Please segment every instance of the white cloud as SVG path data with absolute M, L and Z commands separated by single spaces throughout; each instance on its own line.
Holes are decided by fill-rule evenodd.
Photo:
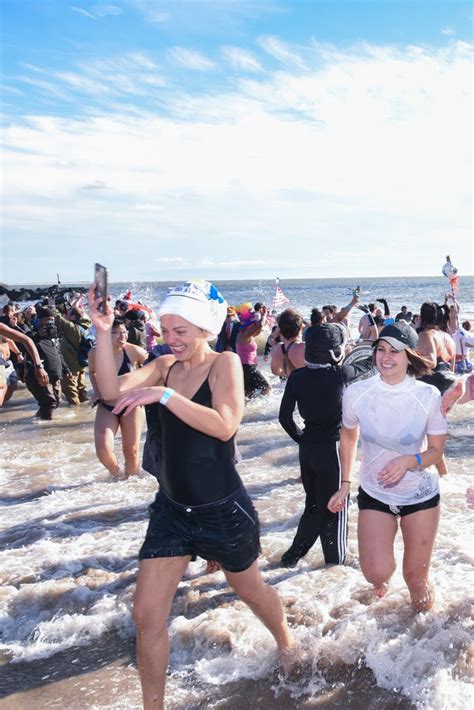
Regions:
M 83 8 L 74 6 L 71 6 L 71 10 L 91 19 L 95 20 L 97 19 L 94 15 L 87 11 Z
M 222 52 L 224 57 L 234 68 L 249 72 L 262 72 L 262 66 L 254 56 L 249 52 L 236 47 L 223 47 Z
M 282 63 L 286 65 L 299 67 L 301 69 L 305 69 L 306 67 L 305 63 L 299 55 L 289 49 L 287 44 L 286 44 L 276 37 L 268 36 L 259 38 L 259 43 L 266 52 Z
M 115 16 L 121 15 L 123 11 L 120 7 L 113 5 L 97 5 L 92 8 L 95 13 L 98 17 Z
M 81 242 L 83 253 L 111 259 L 115 278 L 135 276 L 143 269 L 143 255 L 154 254 L 159 244 L 160 258 L 170 260 L 181 254 L 204 275 L 253 275 L 267 268 L 303 276 L 312 274 L 312 265 L 320 263 L 322 245 L 330 245 L 336 257 L 330 275 L 350 275 L 355 272 L 434 273 L 447 244 L 455 244 L 463 274 L 472 269 L 470 198 L 471 98 L 471 57 L 466 42 L 448 48 L 418 52 L 385 47 L 357 48 L 344 52 L 328 46 L 315 57 L 314 66 L 302 74 L 299 67 L 253 77 L 232 94 L 216 90 L 203 96 L 172 96 L 173 109 L 181 103 L 180 115 L 142 111 L 128 115 L 119 102 L 91 118 L 29 117 L 4 127 L 4 140 L 14 149 L 4 157 L 4 231 L 23 244 L 30 235 L 47 240 L 56 255 L 65 233 Z M 130 260 L 110 253 L 110 244 L 129 243 L 131 238 L 142 246 Z M 162 261 L 164 272 L 171 277 L 180 262 Z M 77 279 L 77 263 L 59 268 Z M 382 266 L 376 249 L 383 248 L 385 256 Z M 19 254 L 17 267 L 19 277 L 24 266 Z M 362 248 L 365 256 L 361 264 L 356 257 Z
M 193 70 L 207 70 L 215 68 L 215 63 L 200 53 L 180 47 L 174 47 L 173 49 L 169 50 L 168 55 L 174 62 L 186 68 Z
M 454 29 L 452 27 L 446 26 L 441 29 L 441 34 L 443 35 L 450 36 L 454 36 L 456 33 Z

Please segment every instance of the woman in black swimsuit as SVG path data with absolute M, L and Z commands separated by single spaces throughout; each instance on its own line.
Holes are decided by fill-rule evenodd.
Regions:
M 114 440 L 119 427 L 121 432 L 124 461 L 124 472 L 127 477 L 137 473 L 139 469 L 139 446 L 143 423 L 143 414 L 141 408 L 137 408 L 130 417 L 124 418 L 113 412 L 116 400 L 102 399 L 95 375 L 96 363 L 96 349 L 89 352 L 89 370 L 91 382 L 97 397 L 96 401 L 97 407 L 94 429 L 95 448 L 98 459 L 109 471 L 115 477 L 119 477 L 120 469 L 118 461 L 114 451 Z M 127 332 L 124 323 L 119 320 L 115 320 L 112 327 L 112 335 L 114 362 L 114 369 L 120 376 L 132 371 L 143 364 L 147 358 L 147 352 L 138 346 L 127 343 Z
M 287 650 L 292 644 L 279 596 L 275 590 L 265 584 L 258 569 L 259 539 L 258 517 L 234 466 L 234 438 L 243 414 L 244 398 L 242 368 L 238 356 L 231 352 L 216 353 L 209 348 L 208 339 L 219 332 L 226 314 L 226 303 L 215 287 L 207 282 L 187 282 L 168 294 L 158 313 L 164 338 L 173 353 L 158 358 L 137 371 L 118 377 L 113 374 L 113 350 L 110 332 L 113 316 L 109 306 L 106 315 L 100 315 L 94 289 L 90 291 L 91 316 L 97 331 L 97 379 L 106 397 L 117 401 L 116 412 L 124 410 L 125 418 L 140 405 L 159 401 L 162 444 L 160 471 L 160 489 L 152 506 L 149 527 L 140 554 L 140 564 L 134 604 L 134 616 L 137 629 L 137 654 L 145 710 L 162 709 L 169 647 L 167 621 L 176 589 L 190 560 L 196 555 L 219 562 L 229 583 L 272 633 L 280 649 Z

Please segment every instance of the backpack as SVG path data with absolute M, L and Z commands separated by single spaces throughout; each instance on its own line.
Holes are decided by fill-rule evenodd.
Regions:
M 81 340 L 79 345 L 78 354 L 78 360 L 81 367 L 86 367 L 88 364 L 88 355 L 90 351 L 95 345 L 95 337 L 91 334 L 90 330 L 81 324 L 76 324 L 79 325 L 81 336 Z

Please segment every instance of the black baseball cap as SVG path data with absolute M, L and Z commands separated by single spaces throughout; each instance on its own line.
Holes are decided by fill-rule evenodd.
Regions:
M 407 348 L 416 349 L 418 341 L 418 335 L 414 329 L 409 324 L 404 321 L 399 321 L 392 324 L 388 325 L 383 328 L 380 333 L 377 341 L 374 342 L 374 347 L 378 344 L 379 340 L 383 340 L 389 343 L 389 345 L 399 352 Z
M 344 343 L 344 332 L 342 327 L 336 324 L 330 323 L 322 323 L 310 327 L 306 330 L 304 335 L 305 345 L 305 361 L 312 363 L 321 363 L 320 355 L 328 353 L 342 347 Z

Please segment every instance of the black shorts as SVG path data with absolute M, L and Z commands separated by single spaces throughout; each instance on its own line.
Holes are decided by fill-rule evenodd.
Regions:
M 243 364 L 244 384 L 245 393 L 247 397 L 251 397 L 260 393 L 265 392 L 269 389 L 269 383 L 259 370 L 256 365 Z
M 172 500 L 162 492 L 158 492 L 155 501 L 150 507 L 150 520 L 145 540 L 139 554 L 139 560 L 161 557 L 192 556 L 198 555 L 207 560 L 214 560 L 220 564 L 224 570 L 231 572 L 240 572 L 246 570 L 257 558 L 260 552 L 258 516 L 246 491 L 242 486 L 226 498 L 211 504 L 196 506 L 186 506 Z
M 402 517 L 415 513 L 419 511 L 437 507 L 439 505 L 440 495 L 438 494 L 427 500 L 417 504 L 398 506 L 390 506 L 370 496 L 359 486 L 357 500 L 359 510 L 374 510 Z

